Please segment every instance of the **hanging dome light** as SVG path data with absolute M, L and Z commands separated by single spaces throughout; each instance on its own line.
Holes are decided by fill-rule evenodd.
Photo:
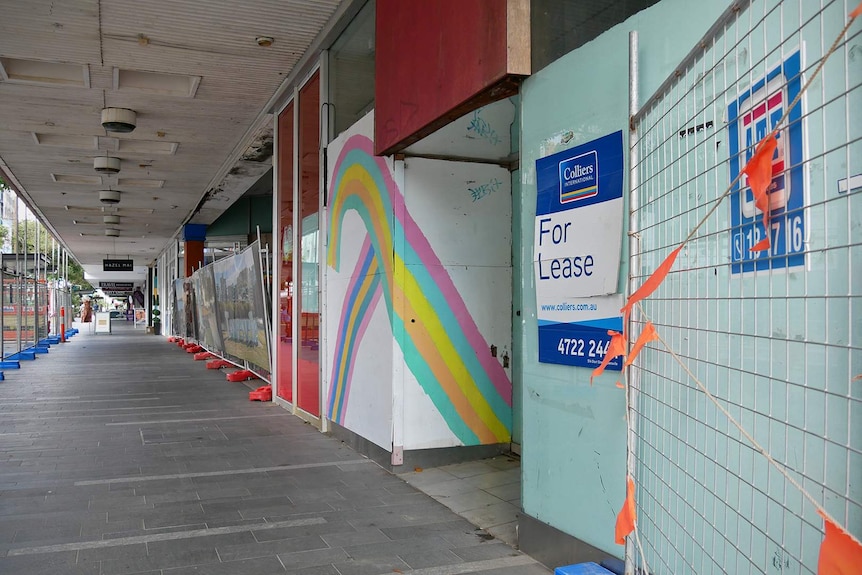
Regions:
M 99 199 L 101 203 L 106 204 L 116 204 L 120 202 L 120 192 L 111 190 L 101 190 L 99 193 Z
M 114 174 L 119 172 L 121 168 L 121 162 L 119 158 L 107 156 L 99 156 L 94 159 L 94 170 L 100 173 Z
M 104 108 L 101 113 L 101 122 L 103 127 L 107 132 L 124 133 L 131 133 L 136 127 L 136 112 L 132 110 L 123 108 Z

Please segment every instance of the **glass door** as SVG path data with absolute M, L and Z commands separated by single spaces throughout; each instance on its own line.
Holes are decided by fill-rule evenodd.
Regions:
M 299 243 L 296 252 L 300 259 L 299 277 L 301 288 L 297 292 L 299 314 L 297 314 L 299 347 L 297 351 L 298 362 L 297 407 L 316 417 L 320 417 L 320 289 L 318 259 L 320 184 L 320 76 L 318 71 L 311 78 L 299 91 L 299 207 L 300 224 Z
M 293 231 L 294 201 L 294 106 L 292 101 L 278 116 L 277 132 L 278 136 L 277 180 L 279 203 L 278 209 L 280 244 L 280 260 L 276 269 L 279 298 L 278 329 L 278 341 L 276 346 L 277 382 L 277 396 L 289 402 L 293 402 L 293 301 L 294 285 L 293 281 L 294 235 Z

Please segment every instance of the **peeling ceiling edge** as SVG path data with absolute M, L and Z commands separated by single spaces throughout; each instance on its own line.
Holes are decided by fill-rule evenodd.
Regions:
M 285 79 L 262 108 L 258 115 L 230 152 L 201 194 L 195 206 L 186 216 L 162 251 L 168 249 L 170 243 L 182 235 L 183 227 L 193 219 L 198 208 L 204 204 L 210 191 L 221 182 L 252 142 L 265 123 L 272 125 L 274 112 L 284 105 L 291 95 L 293 85 L 307 74 L 317 63 L 320 53 L 343 31 L 369 0 L 348 0 L 341 3 L 327 23 L 312 42 Z

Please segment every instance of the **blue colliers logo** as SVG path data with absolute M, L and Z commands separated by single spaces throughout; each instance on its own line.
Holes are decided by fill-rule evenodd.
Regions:
M 598 195 L 598 163 L 596 151 L 592 151 L 560 162 L 559 166 L 560 178 L 560 203 L 562 204 L 592 197 Z

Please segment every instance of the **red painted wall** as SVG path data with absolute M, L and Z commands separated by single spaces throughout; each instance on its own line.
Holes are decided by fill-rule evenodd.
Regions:
M 382 155 L 392 153 L 477 107 L 509 94 L 490 94 L 488 89 L 507 79 L 507 0 L 376 0 L 375 152 Z M 469 103 L 485 94 L 484 101 L 471 107 Z

